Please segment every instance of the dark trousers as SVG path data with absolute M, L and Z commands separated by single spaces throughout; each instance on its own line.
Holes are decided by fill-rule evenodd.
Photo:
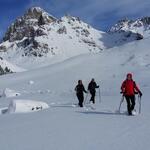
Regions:
M 81 107 L 83 107 L 83 102 L 84 98 L 83 94 L 77 94 L 77 97 L 79 101 L 78 105 Z
M 97 92 L 93 91 L 90 91 L 91 97 L 90 101 L 94 102 L 93 103 L 94 105 L 95 101 L 95 93 Z
M 135 104 L 135 96 L 133 95 L 131 96 L 125 96 L 127 102 L 127 106 L 128 114 L 131 115 L 132 115 L 132 111 L 134 110 Z

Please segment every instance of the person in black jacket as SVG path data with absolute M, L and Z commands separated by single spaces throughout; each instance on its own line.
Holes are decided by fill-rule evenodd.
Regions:
M 78 84 L 75 88 L 76 94 L 79 101 L 79 103 L 78 103 L 80 107 L 83 107 L 84 95 L 83 91 L 84 92 L 87 93 L 87 91 L 85 89 L 83 83 L 82 85 L 82 80 L 78 80 Z
M 95 103 L 95 98 L 96 88 L 100 88 L 99 87 L 96 83 L 94 79 L 92 79 L 89 84 L 88 87 L 89 92 L 90 90 L 91 97 L 90 101 L 94 103 L 93 104 Z

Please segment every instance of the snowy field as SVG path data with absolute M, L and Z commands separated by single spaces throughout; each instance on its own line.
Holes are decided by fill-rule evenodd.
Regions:
M 60 63 L 37 69 L 24 72 L 2 76 L 0 78 L 0 87 L 1 91 L 0 106 L 1 111 L 0 120 L 0 149 L 5 150 L 101 150 L 148 150 L 150 146 L 149 140 L 150 138 L 150 111 L 149 107 L 150 103 L 149 99 L 150 83 L 149 76 L 150 78 L 150 53 L 149 44 L 150 38 L 139 42 L 133 42 L 129 44 L 104 51 L 102 53 L 94 54 L 85 54 L 71 58 Z M 121 98 L 120 91 L 120 87 L 128 72 L 132 72 L 136 82 L 140 87 L 143 93 L 142 102 L 142 113 L 135 116 L 127 116 L 125 112 L 126 110 L 126 102 L 123 103 L 121 109 L 121 115 L 115 111 L 118 109 Z M 102 102 L 99 102 L 99 96 L 97 91 L 95 110 L 94 110 L 89 107 L 80 108 L 75 106 L 78 102 L 75 95 L 74 88 L 76 85 L 78 79 L 82 79 L 86 88 L 91 78 L 95 78 L 96 82 L 100 85 Z M 138 103 L 136 100 L 136 108 L 138 111 Z M 13 111 L 6 111 L 11 109 L 13 108 Z

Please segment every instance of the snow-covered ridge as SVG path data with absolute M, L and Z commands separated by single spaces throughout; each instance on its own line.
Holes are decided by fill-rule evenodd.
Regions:
M 38 7 L 34 7 L 27 10 L 24 15 L 19 18 L 13 23 L 11 25 L 8 29 L 3 39 L 5 41 L 10 40 L 8 41 L 13 42 L 17 40 L 21 40 L 25 37 L 33 37 L 35 33 L 34 34 L 35 29 L 36 29 L 41 25 L 50 23 L 57 20 L 56 19 L 56 18 L 51 15 L 50 15 L 42 9 Z
M 127 31 L 119 32 L 113 32 L 105 33 L 107 32 L 98 31 L 88 24 L 83 22 L 79 17 L 75 17 L 67 15 L 59 19 L 56 18 L 46 12 L 42 9 L 38 7 L 35 7 L 28 9 L 26 13 L 21 17 L 16 20 L 8 29 L 4 37 L 3 41 L 0 45 L 0 52 L 2 57 L 8 61 L 16 65 L 27 69 L 31 69 L 35 68 L 40 67 L 62 61 L 69 58 L 79 55 L 87 53 L 96 53 L 101 52 L 106 49 L 121 45 L 137 40 L 142 39 L 140 34 Z
M 15 21 L 9 28 L 5 35 L 4 40 L 0 45 L 0 49 L 2 57 L 11 62 L 22 67 L 29 68 L 34 68 L 34 63 L 36 68 L 38 66 L 45 63 L 51 63 L 59 61 L 78 55 L 85 53 L 94 52 L 99 52 L 107 47 L 105 46 L 104 41 L 100 41 L 100 37 L 102 39 L 105 34 L 104 32 L 101 32 L 93 28 L 89 25 L 83 22 L 80 18 L 76 17 L 69 16 L 69 15 L 65 16 L 60 19 L 56 19 L 56 18 L 50 15 L 41 9 L 42 8 L 31 8 L 25 13 L 26 14 Z M 33 64 L 32 67 L 31 63 Z M 49 20 L 46 19 L 49 18 Z
M 138 33 L 145 37 L 150 36 L 150 17 L 142 17 L 144 18 L 140 18 L 135 20 L 131 20 L 126 18 L 122 20 L 118 21 L 118 23 L 117 23 L 113 26 L 110 28 L 109 32 L 119 32 L 124 31 L 128 32 L 126 31 L 130 32 L 129 31 L 134 33 Z

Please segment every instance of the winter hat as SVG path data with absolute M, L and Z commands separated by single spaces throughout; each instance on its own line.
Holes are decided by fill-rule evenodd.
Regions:
M 78 84 L 82 83 L 82 80 L 78 80 Z
M 127 75 L 127 79 L 129 76 L 132 80 L 132 73 L 128 73 Z
M 93 77 L 91 81 L 94 81 L 94 79 Z

